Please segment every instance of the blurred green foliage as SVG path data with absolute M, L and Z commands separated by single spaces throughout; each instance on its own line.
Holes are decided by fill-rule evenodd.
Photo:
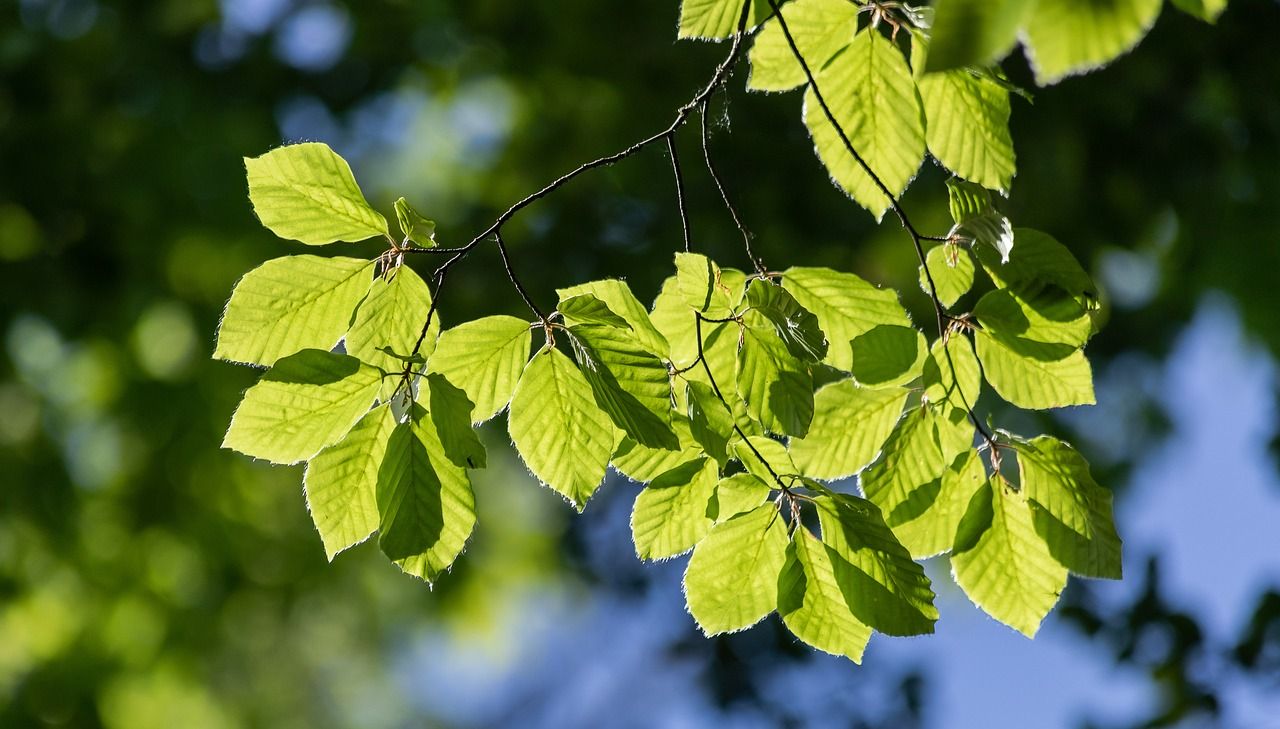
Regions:
M 266 22 L 236 25 L 233 10 L 252 4 L 206 0 L 6 0 L 0 3 L 0 658 L 0 726 L 402 726 L 416 712 L 390 677 L 392 647 L 428 625 L 482 637 L 500 606 L 488 599 L 503 585 L 533 583 L 566 569 L 590 580 L 580 560 L 561 556 L 568 511 L 507 457 L 479 478 L 480 529 L 461 564 L 432 594 L 364 547 L 327 565 L 293 469 L 272 469 L 216 449 L 229 415 L 254 373 L 208 360 L 217 317 L 235 279 L 260 261 L 289 251 L 257 224 L 246 200 L 242 161 L 300 133 L 322 136 L 352 161 L 373 203 L 387 215 L 400 194 L 437 223 L 442 246 L 466 240 L 502 209 L 559 173 L 659 129 L 713 67 L 721 49 L 674 40 L 677 3 L 372 1 L 324 4 L 351 34 L 330 64 L 290 52 L 291 23 L 310 7 L 283 0 Z M 1007 209 L 1014 220 L 1057 234 L 1098 274 L 1113 312 L 1090 355 L 1163 351 L 1203 290 L 1224 289 L 1235 297 L 1252 332 L 1280 352 L 1280 245 L 1280 66 L 1267 39 L 1280 36 L 1280 8 L 1267 0 L 1237 0 L 1212 28 L 1169 9 L 1140 49 L 1111 68 L 1013 102 L 1020 168 Z M 715 155 L 769 265 L 832 265 L 910 292 L 916 284 L 913 253 L 893 225 L 880 229 L 827 182 L 790 99 L 744 94 L 741 72 L 716 107 Z M 576 182 L 511 224 L 506 237 L 536 300 L 549 301 L 554 287 L 620 274 L 643 296 L 655 294 L 680 235 L 666 160 L 652 153 Z M 454 273 L 441 311 L 447 324 L 483 314 L 521 312 L 488 251 Z M 695 245 L 728 265 L 744 265 L 737 235 L 703 172 L 688 179 Z M 939 169 L 927 169 L 906 197 L 924 227 L 945 229 L 946 198 Z M 1261 667 L 1277 620 L 1273 594 L 1237 653 Z M 1151 668 L 1171 689 L 1170 717 L 1197 707 L 1185 663 Z M 1082 600 L 1079 621 L 1096 629 L 1138 630 L 1121 616 L 1100 616 Z M 1131 613 L 1149 620 L 1175 620 L 1153 597 Z M 1030 72 L 1017 60 L 1012 79 L 1030 87 Z M 927 315 L 922 295 L 905 303 Z

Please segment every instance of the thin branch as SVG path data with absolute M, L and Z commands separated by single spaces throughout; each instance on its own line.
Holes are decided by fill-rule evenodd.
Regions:
M 527 291 L 516 275 L 510 262 L 507 248 L 500 232 L 495 231 L 494 236 L 507 276 L 519 294 L 526 304 L 539 320 L 546 324 L 548 319 L 532 300 Z
M 701 140 L 705 165 L 735 225 L 742 235 L 746 253 L 752 265 L 762 277 L 767 273 L 767 268 L 761 259 L 754 254 L 751 245 L 751 235 L 741 220 L 736 208 L 732 202 L 713 162 L 709 146 L 709 136 L 707 119 L 708 111 L 708 104 L 706 100 L 699 107 L 700 116 Z
M 937 238 L 922 236 L 910 220 L 900 201 L 854 147 L 847 134 L 831 110 L 820 90 L 813 72 L 798 47 L 784 16 L 780 11 L 777 0 L 768 0 L 770 5 L 793 55 L 804 71 L 809 86 L 829 122 L 836 131 L 845 148 L 889 202 L 904 229 L 909 235 L 928 284 L 928 292 L 934 308 L 939 338 L 945 338 L 950 317 L 937 292 L 937 286 L 928 265 L 921 241 L 926 239 L 933 240 Z M 988 443 L 994 444 L 993 437 L 976 415 L 972 407 L 961 393 L 969 418 L 977 430 Z M 951 367 L 953 380 L 958 380 L 950 352 L 944 347 L 948 362 Z
M 678 208 L 682 229 L 684 251 L 688 253 L 691 249 L 691 236 L 690 225 L 686 207 L 686 199 L 682 173 L 674 133 L 666 136 L 666 141 L 673 171 Z

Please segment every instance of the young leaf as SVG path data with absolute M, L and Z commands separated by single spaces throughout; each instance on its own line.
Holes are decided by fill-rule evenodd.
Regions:
M 649 317 L 648 311 L 635 297 L 626 282 L 616 279 L 605 279 L 556 290 L 561 300 L 582 294 L 591 294 L 606 304 L 609 309 L 631 325 L 634 337 L 643 348 L 661 357 L 668 357 L 670 353 L 670 346 L 665 338 L 654 326 Z M 576 321 L 566 316 L 566 324 L 588 323 Z
M 880 325 L 853 339 L 850 344 L 852 356 L 850 371 L 859 384 L 869 387 L 892 386 L 902 385 L 920 376 L 928 350 L 928 345 L 922 333 L 912 326 Z
M 911 326 L 910 319 L 900 303 L 896 292 L 890 289 L 881 289 L 853 274 L 838 272 L 828 268 L 793 267 L 783 273 L 783 287 L 806 309 L 816 315 L 829 343 L 829 349 L 824 361 L 833 367 L 848 371 L 852 365 L 851 340 L 879 325 Z
M 840 479 L 857 473 L 874 459 L 897 422 L 908 394 L 907 390 L 900 388 L 869 389 L 858 386 L 854 381 L 847 379 L 823 386 L 815 395 L 815 414 L 808 434 L 802 439 L 792 438 L 788 447 L 791 456 L 801 473 L 816 479 Z
M 757 312 L 749 310 L 744 317 L 741 348 L 738 355 L 736 378 L 738 389 L 746 403 L 748 413 L 771 432 L 801 437 L 807 433 L 813 414 L 813 380 L 809 369 L 790 353 L 770 322 Z
M 544 349 L 534 356 L 525 369 L 514 392 L 509 419 L 509 432 L 515 446 L 531 472 L 541 481 L 563 496 L 580 512 L 601 483 L 619 435 L 608 416 L 597 407 L 591 387 L 569 358 L 555 349 Z
M 1045 409 L 1078 405 L 1089 405 L 1095 402 L 1091 368 L 1082 351 L 1066 345 L 1041 343 L 1019 338 L 993 335 L 984 331 L 975 333 L 976 351 L 987 380 L 1001 397 L 1011 404 L 1026 409 Z
M 688 610 L 707 637 L 749 628 L 775 610 L 778 603 L 778 586 L 780 573 L 785 563 L 789 541 L 785 523 L 774 504 L 767 504 L 716 524 L 695 548 L 685 573 L 684 584 Z
M 1062 244 L 1047 234 L 1027 228 L 1019 228 L 1014 231 L 1018 245 L 1004 262 L 995 261 L 984 248 L 976 248 L 975 252 L 987 273 L 998 287 L 1022 290 L 1038 288 L 1047 285 L 1057 286 L 1075 296 L 1096 296 L 1096 290 L 1091 279 L 1068 249 Z
M 1115 528 L 1111 493 L 1096 483 L 1084 458 L 1067 444 L 1052 437 L 1043 436 L 1015 443 L 1020 469 L 1022 490 L 1031 503 L 1034 526 L 1055 559 L 1072 572 L 1087 577 L 1118 579 L 1122 576 L 1121 543 Z
M 918 84 L 927 122 L 926 139 L 929 151 L 947 168 L 959 176 L 993 190 L 1008 192 L 1015 170 L 1015 156 L 1008 124 L 1011 111 L 1009 91 L 992 80 L 963 68 L 950 71 L 925 75 Z
M 723 283 L 721 270 L 715 263 L 705 256 L 693 253 L 677 253 L 675 259 L 677 271 L 676 279 L 681 298 L 686 306 L 714 318 L 725 318 L 732 315 L 734 307 L 740 297 L 740 292 L 735 292 Z
M 960 523 L 951 559 L 955 580 L 973 602 L 994 618 L 1032 638 L 1043 619 L 1056 603 L 1067 580 L 1067 571 L 1053 559 L 1044 540 L 1035 531 L 1031 510 L 1024 495 L 997 484 L 998 478 L 975 493 Z
M 851 44 L 815 76 L 831 111 L 857 152 L 893 195 L 901 194 L 920 166 L 925 152 L 925 128 L 922 104 L 909 68 L 900 51 L 877 31 L 869 28 L 857 34 Z M 868 173 L 851 155 L 810 88 L 806 92 L 804 118 L 817 152 L 835 183 L 879 220 L 891 203 Z
M 592 294 L 584 293 L 560 299 L 558 310 L 567 321 L 577 324 L 590 324 L 608 326 L 625 329 L 630 329 L 631 325 L 624 319 L 616 314 L 602 301 Z
M 582 324 L 570 327 L 569 331 L 580 368 L 591 388 L 599 407 L 607 413 L 617 427 L 641 445 L 672 450 L 679 449 L 679 442 L 672 428 L 671 388 L 669 375 L 665 365 L 658 357 L 640 348 L 629 331 L 607 326 Z
M 420 215 L 407 201 L 403 196 L 396 200 L 394 206 L 399 226 L 405 239 L 423 248 L 432 248 L 436 246 L 434 238 L 436 226 L 435 222 L 427 219 Z
M 1026 25 L 1027 54 L 1039 85 L 1050 85 L 1068 76 L 1089 71 L 1100 67 L 1133 48 L 1143 38 L 1154 23 L 1162 6 L 1161 0 L 1092 0 L 1086 3 L 1075 0 L 1038 0 Z
M 491 316 L 465 323 L 446 331 L 440 335 L 436 349 L 428 364 L 428 371 L 442 374 L 451 382 L 462 389 L 473 403 L 472 419 L 477 424 L 491 418 L 508 405 L 529 356 L 533 336 L 529 324 L 523 320 L 508 316 Z
M 709 531 L 713 524 L 713 500 L 718 478 L 716 463 L 708 458 L 702 458 L 682 465 L 659 476 L 641 491 L 635 502 L 631 520 L 632 531 L 637 555 L 640 559 L 655 560 L 673 557 L 692 549 Z
M 1004 288 L 991 291 L 978 300 L 973 313 L 983 328 L 994 335 L 1013 337 L 1051 344 L 1064 344 L 1073 347 L 1082 347 L 1092 333 L 1092 320 L 1082 305 L 1064 290 L 1051 284 L 1033 288 L 1028 287 L 1018 290 Z
M 378 474 L 377 501 L 380 515 L 379 544 L 381 550 L 405 572 L 432 584 L 451 565 L 462 551 L 476 523 L 474 496 L 469 478 L 465 470 L 451 462 L 430 417 L 420 406 L 415 406 L 409 419 L 397 425 L 388 442 L 385 458 Z
M 353 357 L 316 350 L 304 350 L 279 361 L 252 387 L 247 390 L 233 417 L 221 447 L 280 464 L 291 464 L 310 459 L 322 449 L 342 439 L 370 408 L 378 393 L 381 376 L 377 370 L 361 363 Z
M 828 547 L 837 580 L 850 610 L 859 621 L 887 635 L 905 636 L 932 633 L 938 614 L 933 604 L 934 595 L 930 581 L 919 564 L 915 563 L 884 522 L 879 510 L 871 503 L 851 495 L 835 494 L 817 497 L 814 501 L 822 530 L 822 542 Z
M 389 234 L 386 220 L 368 205 L 346 162 L 323 143 L 303 143 L 281 147 L 255 158 L 245 158 L 250 200 L 260 221 L 276 235 L 311 245 L 320 245 L 340 241 L 356 241 Z
M 769 497 L 771 489 L 767 482 L 750 473 L 739 473 L 723 479 L 716 486 L 715 498 L 712 503 L 713 518 L 715 522 L 721 522 L 761 506 Z
M 369 261 L 344 257 L 326 258 L 308 255 L 272 259 L 245 275 L 235 286 L 219 326 L 214 358 L 269 367 L 280 358 L 308 348 L 331 350 L 348 330 L 353 312 L 370 289 L 374 264 Z
M 858 6 L 844 0 L 796 0 L 782 5 L 782 13 L 797 47 L 809 66 L 815 73 L 826 65 L 829 60 L 850 43 L 857 29 Z M 758 33 L 749 56 L 751 69 L 747 88 L 759 91 L 787 91 L 805 83 L 807 79 L 801 66 L 797 61 L 777 18 L 768 21 Z
M 971 500 L 979 488 L 985 487 L 987 475 L 980 456 L 970 448 L 963 453 L 937 478 L 912 491 L 906 501 L 902 503 L 886 521 L 896 536 L 909 551 L 914 559 L 923 559 L 949 551 L 954 545 L 959 524 Z
M 822 361 L 828 350 L 827 341 L 815 315 L 801 305 L 786 289 L 773 283 L 757 279 L 751 282 L 747 290 L 747 300 L 751 308 L 772 322 L 778 335 L 792 355 L 799 360 L 817 363 Z
M 1015 46 L 1019 30 L 1037 0 L 938 0 L 933 6 L 935 10 L 927 59 L 924 68 L 925 73 L 939 72 L 966 66 L 984 66 L 1000 60 Z
M 614 453 L 611 464 L 618 472 L 639 483 L 648 483 L 670 470 L 700 458 L 706 455 L 691 435 L 689 423 L 681 418 L 675 418 L 673 424 L 680 446 L 676 451 L 660 448 L 650 448 L 639 444 L 629 437 L 624 437 Z
M 978 184 L 954 178 L 947 181 L 951 214 L 955 223 L 950 235 L 980 244 L 974 249 L 981 253 L 987 250 L 982 246 L 988 246 L 998 253 L 1002 262 L 1009 260 L 1014 244 L 1014 232 L 1008 219 L 995 209 L 988 191 Z
M 789 559 L 780 579 L 778 612 L 784 623 L 798 639 L 815 648 L 834 655 L 842 655 L 859 664 L 872 631 L 854 615 L 842 590 L 837 569 L 853 572 L 842 558 L 833 555 L 824 544 L 803 526 L 796 530 L 789 551 Z
M 716 40 L 729 37 L 736 33 L 744 6 L 742 0 L 682 0 L 678 36 L 681 40 L 687 38 Z M 753 0 L 748 15 L 746 29 L 752 28 L 771 13 L 767 0 Z
M 347 353 L 388 372 L 404 370 L 403 361 L 386 353 L 382 348 L 387 348 L 396 353 L 406 355 L 411 353 L 420 336 L 431 306 L 431 296 L 429 288 L 416 272 L 403 265 L 391 270 L 389 277 L 376 278 L 368 295 L 360 305 L 345 341 Z M 429 357 L 434 349 L 440 328 L 439 317 L 435 317 L 418 353 Z
M 926 257 L 926 263 L 937 289 L 937 296 L 944 307 L 951 307 L 973 286 L 975 275 L 975 265 L 969 252 L 958 245 L 947 243 L 935 247 L 929 250 Z M 930 293 L 928 279 L 922 266 L 919 277 L 921 288 L 926 294 Z
M 321 451 L 308 462 L 304 475 L 304 487 L 309 511 L 322 540 L 327 557 L 331 562 L 338 553 L 367 539 L 380 526 L 376 497 L 377 476 L 387 449 L 389 438 L 396 425 L 389 406 L 381 406 L 367 413 L 343 439 Z

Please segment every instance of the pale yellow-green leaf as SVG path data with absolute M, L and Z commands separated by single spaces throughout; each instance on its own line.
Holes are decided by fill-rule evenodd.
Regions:
M 678 34 L 678 38 L 687 38 L 716 40 L 730 37 L 737 32 L 744 7 L 744 0 L 682 0 Z M 746 29 L 752 28 L 770 13 L 770 8 L 766 0 L 751 0 L 752 4 L 748 12 Z
M 977 355 L 982 364 L 986 379 L 1003 399 L 1016 406 L 1029 409 L 1045 409 L 1077 405 L 1087 405 L 1095 403 L 1091 366 L 1082 351 L 1066 345 L 1044 344 L 1018 338 L 994 336 L 979 330 L 975 335 Z
M 739 473 L 723 479 L 717 484 L 714 502 L 714 518 L 716 522 L 724 521 L 736 515 L 759 507 L 767 500 L 771 492 L 769 483 L 750 473 Z
M 396 425 L 389 406 L 381 406 L 367 413 L 343 439 L 321 451 L 308 462 L 304 475 L 304 485 L 308 509 L 322 540 L 327 557 L 331 560 L 340 552 L 365 540 L 379 527 L 376 493 L 378 472 L 385 455 L 389 438 Z
M 370 288 L 374 264 L 369 261 L 342 257 L 326 258 L 309 255 L 299 255 L 270 260 L 248 273 L 236 284 L 219 325 L 217 343 L 213 356 L 218 359 L 269 366 L 280 358 L 308 348 L 331 350 L 348 330 L 353 313 Z
M 949 551 L 954 545 L 959 524 L 974 494 L 987 483 L 987 474 L 980 455 L 971 448 L 957 458 L 939 477 L 912 491 L 905 502 L 899 505 L 887 522 L 895 534 L 915 559 L 922 559 Z
M 383 349 L 405 356 L 411 355 L 426 322 L 431 303 L 431 295 L 427 285 L 418 274 L 407 266 L 401 266 L 392 270 L 389 276 L 375 278 L 368 295 L 360 306 L 345 340 L 346 352 L 367 363 L 391 372 L 403 371 L 404 361 L 387 353 Z M 417 354 L 429 357 L 435 348 L 440 326 L 437 312 Z
M 1102 66 L 1136 46 L 1153 25 L 1162 7 L 1162 0 L 1038 0 L 1025 28 L 1028 57 L 1040 85 L 1054 84 L 1066 76 L 1087 72 Z
M 853 381 L 847 379 L 826 385 L 815 393 L 815 414 L 808 434 L 803 438 L 791 438 L 788 449 L 795 464 L 805 476 L 821 479 L 839 479 L 853 475 L 860 471 L 876 457 L 901 415 L 909 391 L 901 388 L 872 389 L 861 387 Z
M 852 365 L 851 340 L 879 325 L 909 326 L 911 321 L 899 301 L 897 293 L 891 289 L 882 289 L 851 273 L 838 272 L 828 268 L 793 267 L 783 273 L 783 286 L 802 306 L 816 315 L 822 330 L 826 335 L 829 346 L 824 362 L 838 369 L 849 371 Z
M 737 631 L 750 627 L 775 610 L 778 603 L 779 576 L 785 563 L 789 540 L 785 522 L 775 506 L 770 503 L 716 524 L 694 550 L 685 573 L 684 584 L 687 606 L 696 623 L 707 636 Z
M 864 30 L 815 77 L 832 114 L 855 150 L 893 196 L 900 195 L 918 170 L 925 153 L 925 126 L 923 108 L 912 74 L 901 52 L 876 30 Z M 804 117 L 818 154 L 834 182 L 879 220 L 890 205 L 890 200 L 851 154 L 814 95 L 813 89 L 806 90 Z
M 1010 101 L 1009 91 L 991 79 L 963 68 L 926 75 L 919 81 L 919 90 L 926 116 L 926 139 L 929 151 L 948 169 L 960 176 L 990 189 L 1005 192 L 1009 191 L 1016 169 L 1013 142 L 1009 129 Z
M 428 371 L 443 374 L 455 385 L 462 389 L 473 403 L 472 420 L 477 423 L 490 419 L 507 406 L 528 360 L 532 341 L 532 333 L 527 322 L 510 316 L 491 316 L 465 323 L 446 331 L 440 335 L 436 349 L 428 363 Z
M 943 244 L 929 250 L 926 257 L 929 274 L 932 276 L 938 298 L 944 307 L 951 307 L 966 293 L 970 290 L 974 282 L 976 268 L 971 254 L 965 249 L 957 245 Z M 921 288 L 926 294 L 931 293 L 925 271 L 922 266 L 919 277 Z
M 796 45 L 810 68 L 815 73 L 851 41 L 857 29 L 858 6 L 846 0 L 796 0 L 782 5 L 782 13 Z M 762 91 L 786 91 L 805 83 L 807 79 L 802 67 L 797 61 L 778 20 L 774 18 L 768 21 L 757 34 L 750 55 L 751 72 L 748 82 L 748 89 Z
M 632 533 L 637 555 L 642 559 L 656 560 L 676 556 L 689 550 L 708 533 L 714 522 L 714 499 L 719 472 L 713 459 L 701 458 L 673 469 L 656 478 L 641 491 L 635 502 L 631 520 Z
M 859 664 L 871 634 L 871 629 L 853 614 L 837 577 L 837 566 L 842 560 L 833 557 L 826 546 L 802 526 L 792 538 L 791 557 L 780 579 L 778 611 L 784 623 L 798 639 L 817 649 L 835 655 L 842 655 Z
M 356 241 L 389 234 L 386 219 L 368 205 L 345 161 L 325 144 L 310 142 L 280 147 L 255 158 L 245 158 L 250 200 L 262 224 L 279 236 L 311 245 L 319 245 L 340 241 Z
M 618 279 L 604 279 L 556 290 L 561 300 L 582 294 L 591 294 L 606 304 L 609 309 L 630 324 L 635 338 L 642 347 L 660 357 L 668 357 L 670 353 L 670 346 L 665 338 L 655 327 L 646 308 L 635 296 L 626 282 Z M 571 324 L 580 323 L 570 317 L 566 316 L 566 323 Z
M 800 437 L 806 434 L 813 416 L 813 379 L 809 368 L 791 354 L 771 323 L 759 312 L 749 311 L 744 317 L 741 339 L 742 344 L 737 357 L 736 379 L 738 391 L 746 403 L 747 412 L 770 432 Z

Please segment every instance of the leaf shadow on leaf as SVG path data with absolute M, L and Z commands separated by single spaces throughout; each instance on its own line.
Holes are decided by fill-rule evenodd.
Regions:
M 577 337 L 570 338 L 582 373 L 590 386 L 597 404 L 610 418 L 616 426 L 644 446 L 674 451 L 680 448 L 679 438 L 671 427 L 632 394 L 624 389 L 614 374 L 602 361 L 589 344 Z
M 988 484 L 977 491 L 970 500 L 958 527 L 952 555 L 958 555 L 975 548 L 982 537 L 993 525 L 994 517 L 993 488 Z
M 322 386 L 338 382 L 354 374 L 360 369 L 361 363 L 358 359 L 344 354 L 336 354 L 317 349 L 305 349 L 281 359 L 261 377 L 261 381 L 272 381 L 288 383 L 302 383 L 310 385 Z
M 913 372 L 926 354 L 920 333 L 913 327 L 894 325 L 879 325 L 850 341 L 853 358 L 852 373 L 859 383 L 870 386 L 896 382 Z
M 1073 529 L 1033 501 L 1032 505 L 1032 519 L 1035 530 L 1045 542 L 1051 555 L 1060 564 L 1079 576 L 1110 579 L 1122 579 L 1121 560 L 1117 554 L 1113 557 L 1102 552 L 1108 548 L 1101 540 Z M 1105 565 L 1115 564 L 1115 570 L 1109 569 Z
M 383 527 L 379 539 L 380 548 L 392 561 L 415 557 L 426 553 L 441 540 L 445 520 L 443 510 L 443 486 L 430 461 L 430 457 L 425 445 L 411 428 L 401 426 L 392 434 L 387 453 L 394 453 L 400 448 L 408 449 L 401 460 L 419 471 L 412 484 L 395 483 L 404 479 L 404 473 L 398 473 L 396 459 L 387 458 L 379 470 L 376 489 L 380 492 L 395 492 L 399 497 L 390 513 L 383 513 L 381 520 Z M 394 528 L 406 519 L 411 526 Z M 404 508 L 412 508 L 414 512 L 407 514 L 400 513 Z M 426 483 L 415 482 L 418 477 L 426 479 Z

